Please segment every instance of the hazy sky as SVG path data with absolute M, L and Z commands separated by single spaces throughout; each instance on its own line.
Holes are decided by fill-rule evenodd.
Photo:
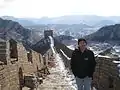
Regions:
M 44 16 L 53 17 L 61 16 L 66 15 L 85 15 L 87 14 L 92 15 L 109 16 L 120 16 L 120 0 L 0 0 L 0 16 L 6 15 L 18 17 L 36 17 L 36 18 Z

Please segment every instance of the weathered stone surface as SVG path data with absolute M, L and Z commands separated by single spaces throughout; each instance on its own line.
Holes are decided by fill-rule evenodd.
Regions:
M 22 43 L 17 43 L 16 45 L 16 49 L 14 46 L 13 52 L 15 48 L 17 52 L 15 53 L 18 53 L 17 57 L 14 57 L 14 58 L 10 56 L 11 51 L 10 48 L 12 46 L 8 46 L 11 45 L 9 41 L 4 45 L 7 47 L 6 54 L 2 55 L 1 53 L 0 56 L 0 60 L 2 56 L 3 58 L 4 56 L 6 63 L 7 64 L 2 63 L 4 64 L 0 65 L 0 86 L 1 90 L 22 90 L 22 89 L 24 86 L 24 76 L 35 75 L 37 75 L 37 72 L 42 69 L 46 66 L 47 66 L 47 62 L 46 64 L 44 64 L 44 60 L 41 54 L 36 52 L 32 50 L 31 49 L 27 50 L 26 49 L 23 45 Z M 49 58 L 49 55 L 51 55 L 51 50 L 49 50 L 45 57 L 46 63 Z M 31 57 L 32 57 L 31 61 L 27 60 L 29 59 L 27 54 L 30 53 L 31 53 Z M 0 47 L 3 48 L 5 47 Z
M 108 58 L 98 57 L 97 59 L 96 57 L 97 64 L 94 76 L 93 82 L 96 88 L 97 86 L 98 90 L 119 90 L 120 88 L 120 84 L 119 86 L 120 82 L 120 79 L 118 71 L 117 64 L 113 63 L 114 60 L 116 60 L 116 58 Z
M 76 90 L 74 86 L 71 84 L 69 83 L 73 81 L 69 80 L 71 79 L 68 74 L 69 73 L 65 73 L 67 72 L 65 68 L 64 69 L 64 64 L 62 60 L 62 58 L 60 58 L 59 54 L 56 54 L 55 57 L 55 61 L 54 59 L 56 66 L 52 68 L 49 70 L 51 74 L 47 76 L 43 82 L 38 88 L 41 90 Z

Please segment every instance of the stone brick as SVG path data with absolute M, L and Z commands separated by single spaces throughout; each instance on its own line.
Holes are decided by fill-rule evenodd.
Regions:
M 120 88 L 120 79 L 118 75 L 119 75 L 118 71 L 117 64 L 113 63 L 114 60 L 116 60 L 116 58 L 108 58 L 98 57 L 100 58 L 96 58 L 97 64 L 96 68 L 93 82 L 98 84 L 97 87 L 98 89 L 96 90 L 119 90 Z M 110 83 L 112 83 L 112 86 L 114 87 L 111 87 Z M 109 79 L 110 77 L 111 79 L 112 80 Z
M 22 90 L 22 89 L 24 82 L 24 76 L 28 76 L 34 74 L 35 74 L 40 70 L 41 70 L 45 67 L 47 66 L 47 62 L 45 66 L 44 64 L 44 60 L 41 54 L 36 52 L 32 50 L 30 50 L 31 52 L 32 57 L 32 61 L 31 63 L 28 59 L 27 53 L 30 52 L 24 47 L 22 43 L 16 43 L 17 47 L 12 50 L 14 51 L 14 49 L 18 49 L 14 52 L 18 53 L 17 57 L 14 57 L 15 53 L 12 54 L 14 54 L 13 57 L 10 57 L 10 53 L 11 53 L 10 49 L 11 45 L 9 41 L 5 41 L 7 42 L 0 42 L 0 49 L 0 53 L 3 52 L 1 51 L 2 49 L 6 50 L 6 54 L 0 54 L 0 55 L 0 57 L 4 58 L 6 63 L 7 64 L 0 65 L 0 90 Z M 46 63 L 52 53 L 51 49 L 50 51 L 49 49 L 45 56 L 45 57 Z M 1 44 L 4 44 L 3 47 Z

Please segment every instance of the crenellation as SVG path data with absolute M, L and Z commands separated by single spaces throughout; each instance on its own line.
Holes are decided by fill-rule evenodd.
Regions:
M 47 63 L 46 64 L 43 62 L 47 62 L 47 61 L 52 52 L 49 52 L 52 50 L 49 50 L 45 56 L 45 60 L 41 54 L 34 51 L 30 49 L 28 50 L 24 47 L 22 43 L 14 41 L 15 40 L 7 40 L 3 42 L 1 40 L 0 43 L 0 90 L 23 90 L 21 89 L 25 86 L 25 82 L 27 82 L 25 78 L 28 76 L 33 75 L 37 75 L 37 73 L 41 74 L 39 75 L 44 75 L 46 73 L 47 75 L 47 72 L 45 72 L 42 74 L 39 73 L 41 73 L 40 70 L 45 70 L 45 71 L 47 70 L 48 72 L 48 68 L 45 67 L 47 67 Z M 34 79 L 33 81 L 31 76 L 30 82 L 34 82 Z M 31 59 L 30 58 L 29 56 L 28 53 L 30 53 Z M 30 59 L 30 61 L 28 60 Z M 35 76 L 37 77 L 39 76 Z M 28 86 L 30 86 L 29 84 Z

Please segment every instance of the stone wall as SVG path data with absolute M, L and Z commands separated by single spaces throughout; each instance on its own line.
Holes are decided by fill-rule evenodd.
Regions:
M 44 56 L 44 60 L 47 67 L 48 65 L 48 63 L 50 59 L 51 56 L 52 58 L 53 54 L 52 49 L 50 49 L 42 56 Z
M 29 76 L 30 75 L 35 74 L 40 70 L 44 68 L 46 65 L 47 67 L 47 62 L 45 66 L 44 64 L 44 60 L 41 54 L 29 49 L 30 50 L 26 50 L 22 43 L 17 43 L 17 49 L 16 47 L 18 55 L 17 57 L 10 57 L 10 52 L 11 54 L 10 47 L 10 43 L 8 42 L 6 42 L 6 54 L 4 55 L 5 61 L 4 60 L 2 64 L 1 57 L 1 56 L 4 57 L 1 54 L 1 50 L 0 53 L 0 62 L 1 60 L 0 65 L 0 90 L 22 90 L 22 87 L 24 87 L 24 82 L 25 82 L 24 80 L 25 76 Z M 52 53 L 50 49 L 45 56 L 46 63 L 49 58 L 50 54 Z M 30 53 L 30 54 L 32 58 L 30 62 L 28 59 L 28 53 Z M 0 47 L 3 48 L 3 46 Z
M 0 82 L 1 90 L 19 90 L 19 83 L 18 70 L 18 65 L 7 65 L 5 66 L 1 66 L 0 73 Z
M 117 66 L 118 65 L 112 62 L 115 60 L 119 60 L 116 58 L 110 58 L 98 57 L 96 58 L 97 64 L 94 76 L 94 78 L 93 82 L 95 87 L 99 89 L 96 90 L 120 90 L 120 79 L 118 70 Z
M 18 60 L 19 68 L 20 66 L 23 70 L 23 74 L 31 74 L 37 71 L 37 65 L 39 68 L 39 70 L 42 65 L 41 66 L 40 62 L 39 58 L 40 60 L 40 54 L 32 50 L 28 51 L 26 51 L 25 47 L 22 46 L 22 44 L 20 44 L 17 46 L 18 50 Z M 27 54 L 30 53 L 31 52 L 32 59 L 30 62 L 28 59 Z M 41 56 L 41 58 L 42 58 L 42 57 Z

